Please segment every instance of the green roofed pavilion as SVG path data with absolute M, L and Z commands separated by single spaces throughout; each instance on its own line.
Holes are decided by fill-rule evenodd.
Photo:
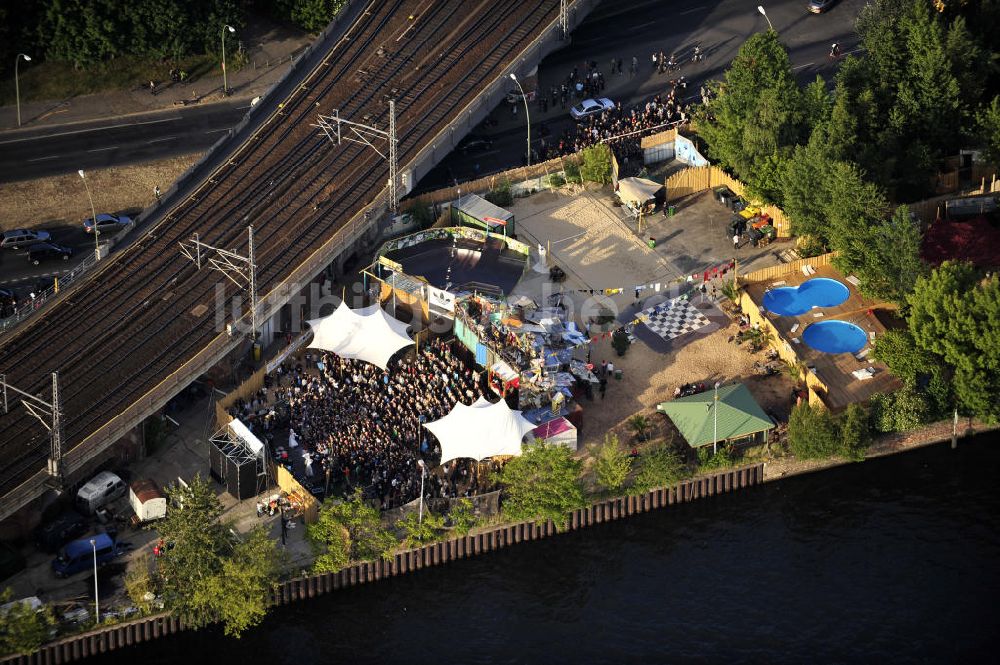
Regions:
M 754 443 L 766 441 L 768 432 L 776 426 L 763 411 L 744 384 L 736 383 L 718 388 L 718 443 L 743 440 Z M 656 410 L 668 416 L 691 447 L 695 448 L 712 444 L 715 439 L 714 427 L 716 422 L 713 410 L 715 391 L 710 389 L 702 393 L 679 398 L 659 404 Z

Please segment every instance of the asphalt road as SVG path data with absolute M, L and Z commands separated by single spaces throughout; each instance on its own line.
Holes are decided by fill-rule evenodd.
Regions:
M 689 101 L 696 99 L 701 82 L 720 77 L 746 39 L 756 32 L 767 29 L 767 21 L 756 9 L 758 0 L 645 0 L 605 1 L 577 28 L 568 47 L 549 56 L 539 67 L 539 80 L 542 90 L 560 82 L 576 67 L 583 68 L 585 61 L 592 60 L 606 73 L 612 57 L 625 59 L 625 77 L 607 77 L 608 86 L 603 95 L 627 105 L 643 102 L 667 90 L 667 80 L 678 74 L 657 75 L 652 71 L 651 55 L 661 50 L 666 54 L 677 53 L 681 73 L 688 78 Z M 858 41 L 854 28 L 855 19 L 867 0 L 841 0 L 822 16 L 808 13 L 805 0 L 783 0 L 764 3 L 767 16 L 789 50 L 795 74 L 802 84 L 820 75 L 831 84 L 836 65 L 828 56 L 831 44 L 838 42 L 845 54 L 856 50 Z M 519 107 L 517 118 L 512 118 L 506 104 L 492 114 L 497 125 L 476 127 L 472 135 L 489 137 L 494 142 L 488 149 L 466 153 L 455 151 L 419 182 L 415 191 L 426 191 L 524 164 L 526 151 L 524 109 Z M 550 108 L 544 115 L 534 103 L 530 107 L 533 146 L 547 130 L 554 137 L 573 125 L 567 110 Z M 706 55 L 700 63 L 691 63 L 692 48 L 698 44 Z M 627 73 L 633 55 L 639 60 L 639 75 L 631 79 Z
M 248 101 L 240 100 L 128 116 L 119 118 L 7 132 L 0 139 L 0 182 L 11 182 L 67 173 L 80 169 L 91 169 L 159 159 L 177 154 L 194 152 L 207 149 L 221 137 L 222 133 L 239 123 L 249 106 Z

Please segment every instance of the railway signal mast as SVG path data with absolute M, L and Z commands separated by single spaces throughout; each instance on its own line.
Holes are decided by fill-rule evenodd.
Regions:
M 256 343 L 259 328 L 258 319 L 257 267 L 255 261 L 253 227 L 248 226 L 248 255 L 244 256 L 232 251 L 215 247 L 201 241 L 196 233 L 188 240 L 180 242 L 181 254 L 196 264 L 198 271 L 204 266 L 220 271 L 238 287 L 247 289 L 250 298 L 251 338 Z
M 8 396 L 8 391 L 12 391 L 20 395 L 20 400 L 30 414 L 37 418 L 49 432 L 50 438 L 50 453 L 47 469 L 51 480 L 54 480 L 57 486 L 61 485 L 62 479 L 62 467 L 61 463 L 63 434 L 62 427 L 62 411 L 60 403 L 58 380 L 58 372 L 52 372 L 52 403 L 47 402 L 36 396 L 21 390 L 8 383 L 4 374 L 0 374 L 0 385 L 2 385 L 4 414 L 8 413 L 11 405 Z
M 388 196 L 390 208 L 393 214 L 397 213 L 400 195 L 399 179 L 398 174 L 396 120 L 394 100 L 389 100 L 389 124 L 388 131 L 379 129 L 373 125 L 367 125 L 343 119 L 339 115 L 339 110 L 334 110 L 332 115 L 319 114 L 317 125 L 331 142 L 340 146 L 344 140 L 370 147 L 381 157 L 389 162 Z M 386 141 L 388 145 L 387 155 L 372 142 Z
M 563 41 L 568 41 L 569 37 L 568 8 L 568 0 L 561 0 L 560 5 L 560 21 L 562 32 Z

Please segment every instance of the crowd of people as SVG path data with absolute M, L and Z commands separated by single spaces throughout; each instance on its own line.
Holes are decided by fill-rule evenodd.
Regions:
M 425 460 L 429 469 L 436 466 L 441 452 L 422 424 L 446 416 L 458 401 L 471 405 L 481 394 L 478 375 L 463 363 L 453 351 L 451 343 L 432 341 L 412 357 L 396 361 L 385 371 L 373 365 L 326 354 L 319 356 L 318 373 L 304 372 L 295 374 L 289 393 L 289 448 L 301 446 L 306 476 L 326 476 L 326 469 L 346 494 L 360 487 L 371 498 L 379 498 L 384 509 L 406 503 L 419 496 L 421 470 L 416 461 Z M 429 496 L 455 496 L 475 490 L 462 474 L 469 474 L 462 464 L 452 463 L 429 477 L 425 493 Z

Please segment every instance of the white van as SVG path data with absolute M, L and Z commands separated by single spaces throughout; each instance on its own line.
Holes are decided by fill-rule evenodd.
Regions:
M 124 495 L 127 490 L 127 486 L 123 480 L 114 473 L 107 471 L 103 471 L 90 480 L 78 491 L 76 501 L 77 509 L 86 514 L 91 514 L 104 505 Z

